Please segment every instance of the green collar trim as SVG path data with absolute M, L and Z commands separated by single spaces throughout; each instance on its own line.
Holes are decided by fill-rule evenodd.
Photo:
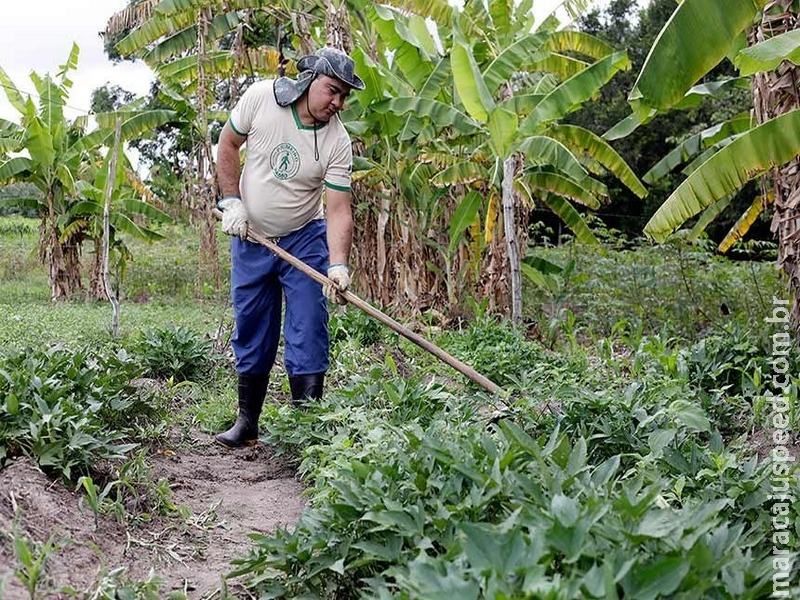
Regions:
M 323 128 L 328 123 L 322 123 L 315 126 L 311 126 L 303 124 L 301 120 L 297 111 L 296 105 L 293 103 L 291 106 L 292 114 L 295 122 L 298 129 L 305 130 L 318 130 Z

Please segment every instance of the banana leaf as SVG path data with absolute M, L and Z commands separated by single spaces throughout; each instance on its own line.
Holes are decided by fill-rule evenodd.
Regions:
M 574 152 L 583 152 L 591 158 L 607 169 L 634 193 L 640 198 L 646 197 L 648 191 L 633 171 L 615 149 L 599 136 L 584 128 L 573 125 L 554 125 L 548 131 L 549 136 L 563 143 Z
M 590 208 L 595 209 L 599 208 L 600 204 L 599 200 L 588 190 L 580 184 L 562 175 L 557 173 L 538 171 L 527 172 L 525 178 L 527 183 L 534 189 L 549 192 L 553 195 L 568 198 Z
M 765 71 L 771 71 L 777 68 L 783 60 L 787 60 L 796 65 L 800 64 L 800 29 L 794 29 L 749 47 L 739 52 L 734 60 L 734 64 L 739 70 L 740 74 L 746 76 Z
M 749 113 L 744 112 L 738 115 L 732 119 L 712 126 L 686 139 L 652 167 L 643 177 L 644 181 L 650 184 L 654 183 L 688 160 L 694 157 L 715 144 L 728 137 L 745 132 L 750 128 L 751 120 Z
M 552 53 L 544 59 L 530 63 L 529 70 L 535 72 L 544 72 L 552 74 L 556 76 L 561 80 L 569 79 L 586 69 L 591 64 L 567 55 Z
M 479 215 L 479 210 L 482 203 L 482 196 L 477 192 L 472 190 L 466 194 L 453 214 L 450 222 L 449 233 L 449 242 L 448 253 L 452 254 L 462 237 L 465 231 L 475 222 Z
M 144 49 L 163 38 L 188 28 L 195 24 L 197 15 L 189 11 L 167 16 L 157 13 L 147 21 L 135 29 L 128 35 L 116 44 L 116 49 L 124 56 L 128 56 Z
M 159 78 L 172 82 L 196 82 L 198 75 L 198 56 L 190 55 L 158 66 L 154 69 Z M 204 61 L 204 69 L 207 74 L 226 76 L 233 69 L 233 58 L 229 51 L 220 51 L 206 54 Z
M 578 181 L 588 178 L 588 173 L 570 149 L 559 141 L 547 136 L 533 136 L 524 139 L 514 147 L 514 151 L 518 151 L 524 153 L 529 164 L 538 165 L 552 165 L 572 179 Z
M 564 223 L 575 235 L 577 240 L 581 243 L 589 245 L 602 247 L 601 243 L 594 235 L 581 215 L 565 198 L 551 194 L 544 194 L 542 200 Z
M 542 47 L 547 38 L 545 34 L 530 34 L 512 43 L 497 55 L 483 71 L 483 78 L 490 92 L 494 93 L 516 73 L 525 69 L 526 66 L 539 60 L 544 60 L 549 54 L 543 51 Z
M 21 114 L 25 114 L 26 112 L 25 100 L 21 93 L 13 82 L 2 67 L 0 67 L 0 85 L 5 93 L 10 104 Z
M 738 241 L 744 237 L 758 217 L 763 212 L 765 203 L 764 198 L 759 195 L 732 227 L 720 243 L 718 247 L 718 251 L 724 254 Z
M 800 110 L 793 110 L 764 123 L 742 135 L 710 158 L 691 174 L 662 205 L 645 226 L 645 233 L 660 242 L 684 222 L 721 198 L 738 190 L 747 182 L 776 166 L 781 165 L 795 158 L 800 148 Z
M 693 241 L 697 240 L 711 222 L 713 222 L 730 204 L 735 195 L 729 195 L 715 202 L 704 210 L 690 231 L 687 237 L 687 241 Z
M 460 161 L 442 170 L 434 176 L 432 183 L 435 185 L 442 185 L 458 183 L 469 183 L 476 181 L 488 180 L 489 176 L 486 168 L 477 162 L 473 161 Z
M 606 83 L 620 70 L 630 68 L 630 60 L 624 51 L 615 53 L 595 63 L 577 75 L 567 80 L 546 96 L 520 126 L 521 134 L 526 135 L 534 134 L 543 124 L 563 117 L 577 109 L 586 101 L 598 94 L 601 87 Z
M 690 88 L 720 62 L 729 52 L 733 43 L 742 31 L 752 25 L 756 16 L 768 0 L 684 0 L 677 7 L 655 41 L 629 96 L 629 100 L 636 114 L 644 116 L 652 109 L 664 111 L 678 104 Z
M 407 112 L 411 112 L 419 116 L 425 116 L 430 118 L 434 126 L 438 129 L 449 127 L 466 134 L 479 132 L 480 128 L 479 124 L 463 112 L 449 104 L 426 98 L 408 97 L 399 97 L 377 103 L 372 108 L 376 113 L 389 112 L 401 116 Z
M 556 53 L 567 52 L 571 52 L 581 54 L 595 60 L 601 59 L 615 52 L 614 46 L 595 36 L 578 30 L 560 30 L 549 35 L 545 46 L 546 49 Z
M 405 25 L 406 17 L 393 9 L 375 3 L 369 13 L 370 18 L 379 36 L 393 53 L 393 60 L 403 75 L 412 86 L 414 90 L 419 89 L 430 73 L 432 66 L 423 44 L 418 41 Z
M 505 157 L 509 155 L 509 151 L 511 147 L 518 128 L 518 118 L 516 114 L 497 106 L 489 115 L 488 128 L 490 136 L 489 143 L 493 151 L 496 156 Z
M 457 43 L 453 48 L 451 54 L 451 61 L 454 83 L 460 99 L 469 115 L 479 122 L 486 123 L 490 114 L 496 106 L 490 91 L 483 79 L 475 59 L 470 48 L 465 43 Z

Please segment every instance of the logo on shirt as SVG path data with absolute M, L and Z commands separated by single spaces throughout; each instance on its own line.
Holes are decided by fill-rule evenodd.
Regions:
M 285 180 L 294 177 L 298 172 L 300 165 L 300 153 L 289 143 L 281 143 L 275 147 L 270 156 L 270 163 L 274 174 L 278 179 Z

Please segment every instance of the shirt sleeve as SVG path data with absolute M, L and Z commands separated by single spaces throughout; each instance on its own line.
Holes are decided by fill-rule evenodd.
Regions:
M 256 82 L 247 89 L 231 112 L 229 118 L 230 125 L 235 132 L 242 136 L 246 136 L 250 133 L 254 117 L 267 92 L 271 93 L 271 89 L 265 89 L 265 87 L 271 87 L 271 81 L 267 82 Z
M 342 134 L 338 139 L 336 146 L 332 153 L 324 179 L 325 186 L 340 191 L 350 191 L 351 185 L 352 166 L 353 160 L 352 149 L 349 137 L 346 132 L 342 128 Z

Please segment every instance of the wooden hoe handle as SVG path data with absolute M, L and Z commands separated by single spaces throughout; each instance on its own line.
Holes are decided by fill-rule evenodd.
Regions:
M 471 380 L 493 394 L 501 392 L 502 388 L 441 348 L 399 323 L 362 299 L 349 290 L 339 293 L 345 300 L 375 319 L 386 325 L 396 332 L 446 363 Z M 334 284 L 329 278 L 310 267 L 302 261 L 283 249 L 273 241 L 248 227 L 247 239 L 266 247 L 278 256 L 305 274 L 324 286 Z M 219 219 L 223 213 L 215 208 L 214 213 Z

